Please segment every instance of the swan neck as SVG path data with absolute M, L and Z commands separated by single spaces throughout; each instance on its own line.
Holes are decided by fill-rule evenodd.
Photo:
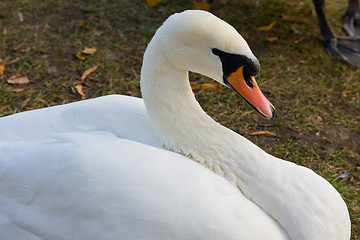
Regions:
M 236 187 L 250 200 L 261 208 L 280 224 L 290 238 L 294 240 L 327 239 L 335 240 L 340 239 L 349 239 L 349 229 L 350 223 L 345 204 L 335 189 L 325 180 L 310 170 L 276 158 L 268 154 L 240 135 L 217 123 L 204 112 L 196 100 L 190 86 L 187 69 L 180 69 L 172 65 L 165 55 L 170 50 L 152 40 L 145 53 L 141 76 L 141 89 L 147 112 L 154 128 L 165 148 L 184 155 L 205 166 L 217 174 L 225 178 Z M 326 206 L 331 206 L 332 212 Z M 336 229 L 341 225 L 343 229 Z

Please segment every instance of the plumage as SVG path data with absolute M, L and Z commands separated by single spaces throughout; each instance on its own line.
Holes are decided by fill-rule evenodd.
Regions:
M 347 208 L 339 193 L 324 179 L 309 169 L 271 156 L 240 135 L 217 123 L 204 112 L 194 98 L 188 79 L 188 70 L 204 74 L 225 85 L 222 60 L 211 50 L 215 48 L 228 53 L 242 55 L 255 66 L 258 62 L 245 41 L 235 29 L 210 13 L 194 10 L 172 15 L 158 30 L 145 52 L 141 76 L 142 99 L 118 95 L 112 95 L 89 100 L 11 115 L 0 119 L 0 239 L 28 240 L 37 239 L 227 239 L 312 239 L 350 239 L 350 222 Z M 273 111 L 271 104 L 264 101 L 267 107 Z

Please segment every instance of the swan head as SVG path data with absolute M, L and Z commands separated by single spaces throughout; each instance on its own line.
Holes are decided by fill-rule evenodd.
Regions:
M 215 80 L 220 83 L 231 87 L 253 107 L 257 111 L 262 115 L 268 118 L 273 118 L 276 109 L 273 106 L 262 93 L 255 80 L 254 76 L 258 74 L 260 70 L 260 64 L 258 60 L 254 55 L 244 38 L 229 24 L 208 12 L 199 10 L 188 10 L 183 12 L 174 14 L 167 19 L 157 31 L 152 41 L 153 43 L 158 45 L 156 49 L 161 49 L 161 56 L 165 58 L 167 62 L 177 69 L 195 72 L 205 75 Z

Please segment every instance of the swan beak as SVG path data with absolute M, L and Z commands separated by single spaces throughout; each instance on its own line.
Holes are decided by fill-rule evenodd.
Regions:
M 256 82 L 254 77 L 244 72 L 243 65 L 234 72 L 226 79 L 229 85 L 239 94 L 257 111 L 263 116 L 269 119 L 273 118 L 275 114 L 275 109 L 268 99 L 264 96 Z

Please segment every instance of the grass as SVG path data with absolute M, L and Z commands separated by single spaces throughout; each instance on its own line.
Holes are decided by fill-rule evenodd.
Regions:
M 360 239 L 360 142 L 360 70 L 344 64 L 323 49 L 316 18 L 311 1 L 279 0 L 233 0 L 229 1 L 214 1 L 211 5 L 212 12 L 234 26 L 246 39 L 261 63 L 262 69 L 257 79 L 264 93 L 277 108 L 276 118 L 272 122 L 264 119 L 256 113 L 230 89 L 222 87 L 222 92 L 209 89 L 199 92 L 196 96 L 203 107 L 214 119 L 245 136 L 275 156 L 310 167 L 331 182 L 343 196 L 349 208 L 352 222 L 352 239 Z M 78 83 L 84 86 L 85 99 L 114 93 L 140 96 L 139 83 L 142 54 L 155 31 L 170 14 L 192 8 L 193 0 L 183 1 L 165 0 L 155 8 L 149 8 L 144 1 L 108 0 L 99 1 L 51 0 L 2 0 L 0 4 L 0 55 L 6 68 L 5 74 L 0 75 L 0 117 L 18 112 L 82 100 L 75 87 Z M 346 6 L 346 0 L 326 1 L 327 13 L 331 23 L 338 34 L 342 34 L 340 17 Z M 6 79 L 18 72 L 30 79 L 30 84 L 15 86 L 7 84 Z M 82 48 L 95 46 L 98 51 L 83 62 L 74 56 Z M 211 82 L 210 80 L 197 74 L 190 74 L 192 85 Z M 88 68 L 98 64 L 99 68 L 82 82 L 81 75 Z M 249 133 L 265 130 L 275 133 L 278 137 L 253 136 Z M 270 31 L 260 32 L 256 29 L 274 21 L 275 25 Z M 350 176 L 339 178 L 345 171 L 350 171 Z M 23 23 L 19 19 L 19 12 L 23 17 Z

